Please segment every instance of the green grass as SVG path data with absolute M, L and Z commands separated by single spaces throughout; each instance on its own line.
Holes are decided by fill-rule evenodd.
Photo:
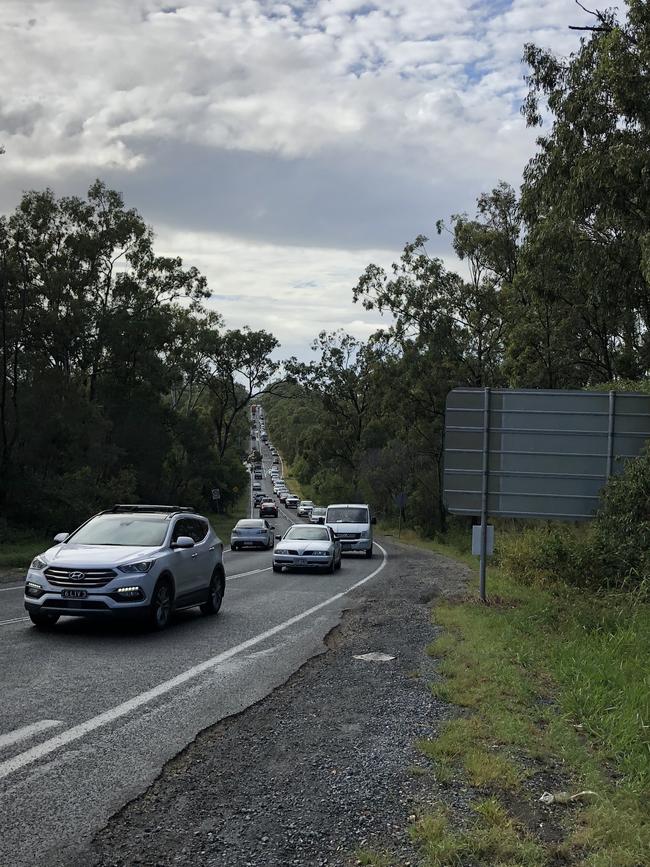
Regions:
M 305 490 L 301 484 L 292 473 L 292 469 L 286 460 L 283 459 L 284 474 L 283 478 L 289 490 L 301 499 L 309 499 L 308 493 Z
M 2 569 L 26 569 L 34 557 L 54 544 L 52 537 L 36 533 L 16 541 L 0 541 L 0 575 Z
M 481 815 L 470 828 L 453 829 L 446 814 L 435 812 L 422 819 L 414 833 L 430 865 L 455 864 L 537 864 L 545 847 L 547 862 L 561 855 L 567 862 L 592 867 L 639 867 L 650 862 L 650 833 L 650 604 L 628 595 L 596 595 L 556 582 L 544 585 L 527 584 L 491 568 L 488 575 L 489 605 L 477 602 L 475 586 L 466 600 L 438 603 L 433 611 L 434 622 L 445 629 L 427 650 L 438 659 L 441 678 L 430 685 L 433 693 L 465 710 L 443 726 L 437 738 L 418 742 L 417 749 L 431 760 L 434 775 L 440 782 L 461 777 L 498 798 L 501 794 L 529 800 L 540 795 L 521 788 L 531 771 L 562 769 L 563 785 L 569 792 L 590 789 L 597 793 L 597 798 L 569 809 L 557 807 L 556 819 L 565 827 L 565 841 L 545 844 L 529 840 L 513 822 L 500 843 Z M 466 553 L 432 541 L 418 539 L 417 546 L 472 562 Z
M 461 560 L 474 569 L 477 565 L 478 559 L 471 554 L 471 539 L 468 531 L 462 533 L 455 531 L 451 537 L 444 538 L 440 537 L 435 539 L 425 538 L 414 529 L 403 526 L 398 538 L 398 525 L 392 522 L 380 521 L 377 527 L 377 533 L 392 536 L 398 541 L 426 550 Z
M 215 513 L 211 512 L 206 514 L 217 534 L 226 546 L 229 544 L 231 531 L 238 520 L 249 517 L 250 499 L 250 494 L 247 487 L 242 493 L 237 503 L 226 513 Z
M 361 848 L 355 851 L 356 863 L 360 865 L 366 865 L 366 867 L 390 867 L 392 861 L 390 857 L 384 854 L 371 849 Z
M 475 808 L 476 815 L 469 827 L 457 830 L 453 828 L 445 812 L 441 809 L 420 819 L 411 829 L 411 836 L 421 849 L 426 867 L 448 867 L 452 865 L 498 865 L 502 867 L 541 867 L 548 862 L 543 848 L 521 827 L 511 818 L 501 804 L 494 798 L 479 803 Z

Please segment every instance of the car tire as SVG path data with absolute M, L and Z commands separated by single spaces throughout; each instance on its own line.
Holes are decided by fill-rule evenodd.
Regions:
M 274 563 L 273 565 L 272 563 L 272 568 L 274 573 L 278 573 L 282 571 L 282 567 L 279 566 Z
M 336 568 L 335 558 L 333 554 L 331 562 L 326 568 L 326 572 L 329 574 L 333 574 Z
M 365 557 L 368 558 L 372 558 L 373 554 L 373 551 L 372 546 L 371 548 L 366 550 L 365 553 Z
M 234 544 L 232 544 L 231 547 L 231 551 L 236 552 L 238 549 L 238 545 Z
M 55 626 L 59 619 L 60 615 L 52 613 L 48 613 L 29 611 L 29 616 L 34 626 L 41 631 L 49 631 Z
M 201 612 L 207 616 L 213 616 L 218 614 L 222 605 L 225 589 L 225 575 L 222 568 L 217 567 L 214 571 L 209 586 L 209 596 L 207 601 L 200 606 Z
M 173 595 L 172 584 L 169 578 L 160 578 L 155 586 L 148 612 L 149 626 L 156 631 L 161 631 L 167 628 L 171 620 L 173 605 Z
M 337 570 L 341 570 L 340 569 L 342 565 L 342 556 L 340 556 L 337 563 L 335 567 L 336 569 Z

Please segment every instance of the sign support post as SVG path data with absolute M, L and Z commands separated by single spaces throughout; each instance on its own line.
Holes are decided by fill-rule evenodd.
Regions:
M 489 456 L 489 439 L 490 387 L 485 387 L 484 392 L 483 423 L 482 472 L 481 519 L 481 540 L 480 551 L 479 584 L 480 597 L 483 602 L 487 602 L 486 590 L 487 546 L 488 502 Z

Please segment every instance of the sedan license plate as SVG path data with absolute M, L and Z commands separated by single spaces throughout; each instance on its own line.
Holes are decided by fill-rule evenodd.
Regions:
M 88 592 L 86 590 L 78 589 L 63 589 L 62 592 L 62 598 L 85 598 L 88 596 Z
M 303 558 L 299 558 L 294 562 L 299 566 L 306 566 L 307 564 L 307 560 Z

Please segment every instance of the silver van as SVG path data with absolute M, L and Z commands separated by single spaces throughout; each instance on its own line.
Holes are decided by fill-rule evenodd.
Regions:
M 376 518 L 370 516 L 370 510 L 368 504 L 330 504 L 327 508 L 325 518 L 325 524 L 331 527 L 336 537 L 341 543 L 342 552 L 355 551 L 363 552 L 368 559 L 373 555 L 373 526 L 376 522 Z

